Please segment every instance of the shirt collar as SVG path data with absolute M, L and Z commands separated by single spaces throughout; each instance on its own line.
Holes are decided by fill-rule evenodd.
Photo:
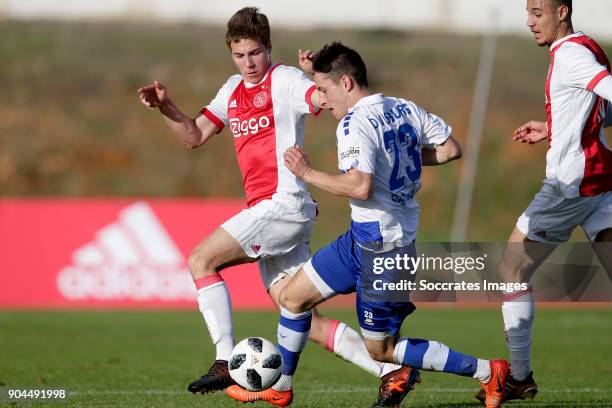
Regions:
M 349 112 L 351 112 L 356 108 L 359 106 L 364 106 L 382 103 L 384 99 L 384 95 L 382 93 L 379 93 L 375 94 L 369 95 L 360 99 L 353 107 L 349 109 Z
M 271 63 L 267 70 L 265 75 L 264 76 L 258 83 L 254 84 L 247 81 L 243 78 L 243 82 L 246 88 L 252 88 L 257 86 L 263 83 L 267 78 L 271 70 L 278 64 L 272 63 Z
M 551 52 L 553 50 L 554 50 L 555 47 L 559 45 L 563 42 L 569 39 L 579 37 L 584 35 L 584 33 L 579 31 L 572 34 L 571 34 L 560 39 L 551 44 L 549 48 Z

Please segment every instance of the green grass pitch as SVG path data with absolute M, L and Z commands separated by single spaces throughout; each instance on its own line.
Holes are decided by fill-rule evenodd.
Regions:
M 192 395 L 185 390 L 186 385 L 208 368 L 215 356 L 206 330 L 197 311 L 1 311 L 0 316 L 0 387 L 5 391 L 10 388 L 67 388 L 70 394 L 68 402 L 0 402 L 0 406 L 142 407 L 241 407 L 222 393 L 204 396 Z M 605 309 L 538 309 L 535 323 L 533 361 L 540 392 L 534 401 L 527 403 L 507 403 L 512 407 L 612 407 L 612 312 Z M 346 407 L 369 406 L 375 399 L 379 380 L 310 343 L 301 358 L 295 386 L 294 407 Z M 500 310 L 496 309 L 469 310 L 449 308 L 445 309 L 420 309 L 407 319 L 402 330 L 403 335 L 439 340 L 456 349 L 487 358 L 506 357 Z M 406 407 L 478 407 L 472 395 L 476 387 L 475 381 L 446 374 L 423 373 L 423 382 L 402 404 Z M 251 311 L 235 313 L 236 339 L 258 335 L 274 340 L 277 317 L 274 312 Z M 355 313 L 350 310 L 327 310 L 326 314 L 345 321 L 356 327 Z

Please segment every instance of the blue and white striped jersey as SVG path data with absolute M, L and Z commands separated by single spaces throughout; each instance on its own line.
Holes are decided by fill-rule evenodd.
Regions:
M 418 106 L 412 102 L 379 94 L 362 97 L 339 123 L 337 130 L 338 158 L 339 169 L 344 172 L 353 169 L 374 175 L 375 190 L 370 199 L 366 201 L 350 199 L 353 232 L 359 243 L 364 244 L 379 242 L 401 242 L 409 245 L 415 238 L 418 225 L 419 206 L 414 197 L 421 185 L 421 147 L 432 148 L 444 142 L 451 134 L 452 129 L 441 119 Z

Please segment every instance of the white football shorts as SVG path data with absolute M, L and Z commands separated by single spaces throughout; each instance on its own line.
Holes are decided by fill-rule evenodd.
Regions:
M 262 280 L 267 290 L 287 274 L 292 275 L 296 273 L 310 257 L 311 253 L 309 244 L 316 213 L 317 206 L 308 193 L 295 194 L 275 193 L 271 199 L 263 200 L 252 207 L 245 209 L 221 225 L 241 246 L 247 255 L 252 258 L 259 258 L 258 263 Z
M 564 198 L 554 186 L 545 184 L 535 196 L 533 200 L 517 221 L 516 227 L 531 240 L 546 243 L 558 243 L 568 241 L 574 229 L 581 225 L 590 241 L 594 241 L 599 232 L 612 227 L 612 191 L 591 197 Z

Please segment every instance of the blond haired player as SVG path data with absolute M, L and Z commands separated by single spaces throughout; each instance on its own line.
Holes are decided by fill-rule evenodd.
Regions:
M 303 145 L 304 118 L 308 114 L 317 112 L 318 96 L 313 83 L 299 69 L 272 62 L 269 24 L 266 16 L 253 7 L 246 7 L 233 14 L 227 25 L 226 42 L 239 73 L 230 77 L 210 103 L 193 119 L 184 114 L 169 97 L 166 87 L 158 82 L 138 89 L 141 102 L 149 108 L 158 108 L 166 122 L 182 142 L 189 148 L 200 147 L 227 126 L 231 131 L 246 194 L 248 208 L 228 220 L 197 245 L 189 257 L 188 265 L 198 291 L 198 304 L 216 349 L 216 360 L 208 372 L 188 386 L 190 392 L 210 392 L 226 388 L 233 383 L 228 372 L 227 361 L 234 345 L 231 304 L 227 287 L 219 272 L 229 266 L 257 261 L 262 279 L 274 303 L 278 306 L 280 292 L 287 282 L 286 276 L 296 273 L 310 257 L 309 240 L 317 209 L 304 183 L 286 168 L 283 161 L 283 154 L 289 147 Z M 310 339 L 345 359 L 382 378 L 386 386 L 406 387 L 404 369 L 393 365 L 376 362 L 369 357 L 361 336 L 346 324 L 315 314 Z M 393 405 L 395 400 L 391 399 L 386 404 Z

